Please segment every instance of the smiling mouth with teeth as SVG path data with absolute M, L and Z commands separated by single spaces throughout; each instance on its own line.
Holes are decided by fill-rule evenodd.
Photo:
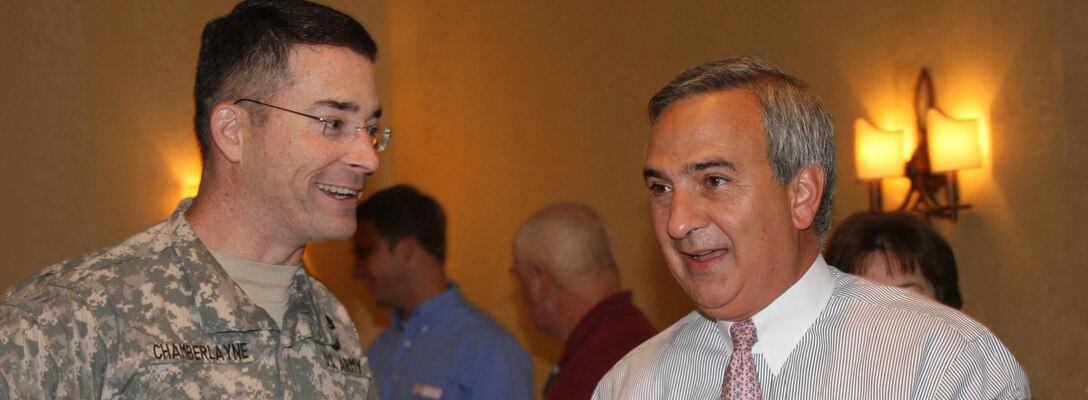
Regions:
M 353 190 L 348 188 L 324 184 L 317 184 L 317 187 L 321 190 L 333 196 L 334 198 L 342 200 L 352 198 L 358 198 L 362 195 L 362 191 Z
M 708 251 L 697 254 L 690 256 L 697 261 L 701 261 L 701 257 L 703 257 L 713 252 L 714 251 Z

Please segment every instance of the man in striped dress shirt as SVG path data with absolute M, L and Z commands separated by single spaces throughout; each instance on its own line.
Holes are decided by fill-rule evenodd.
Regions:
M 707 63 L 685 71 L 655 95 L 649 105 L 651 128 L 644 172 L 656 234 L 671 272 L 696 305 L 698 309 L 628 354 L 599 383 L 593 399 L 723 399 L 723 380 L 734 351 L 729 329 L 736 322 L 752 321 L 757 340 L 750 350 L 763 399 L 828 399 L 851 398 L 892 399 L 1030 398 L 1026 376 L 1011 353 L 987 328 L 957 311 L 894 288 L 878 286 L 843 273 L 826 264 L 818 252 L 830 226 L 835 170 L 834 134 L 830 116 L 804 83 L 757 59 L 739 58 Z

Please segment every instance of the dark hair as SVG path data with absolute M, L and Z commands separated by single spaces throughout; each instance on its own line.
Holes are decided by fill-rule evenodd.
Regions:
M 825 172 L 825 185 L 814 223 L 816 231 L 822 240 L 830 230 L 836 171 L 834 130 L 830 115 L 804 82 L 789 75 L 769 63 L 755 58 L 741 57 L 711 62 L 690 68 L 679 75 L 652 97 L 648 106 L 649 120 L 652 125 L 668 105 L 677 100 L 732 89 L 748 90 L 758 99 L 768 146 L 768 155 L 776 182 L 784 186 L 806 165 L 818 164 Z
M 377 55 L 376 44 L 362 25 L 350 16 L 326 6 L 300 0 L 248 0 L 237 4 L 229 14 L 211 20 L 204 27 L 197 68 L 194 96 L 196 105 L 195 126 L 203 163 L 207 161 L 211 144 L 210 119 L 213 107 L 223 101 L 233 101 L 241 97 L 263 98 L 290 84 L 289 55 L 294 45 L 328 45 L 348 48 L 374 61 Z M 263 115 L 260 110 L 254 110 L 257 117 Z
M 896 262 L 888 264 L 897 264 L 901 272 L 910 274 L 920 267 L 923 276 L 933 285 L 937 299 L 945 304 L 958 309 L 962 307 L 963 301 L 959 289 L 956 263 L 951 247 L 942 237 L 920 218 L 907 213 L 864 212 L 853 215 L 842 222 L 831 237 L 825 253 L 828 263 L 847 273 L 864 274 L 863 260 L 871 253 L 883 254 Z
M 358 206 L 356 216 L 359 223 L 372 222 L 379 235 L 390 242 L 391 248 L 400 240 L 407 237 L 415 238 L 425 250 L 440 261 L 444 262 L 446 254 L 446 232 L 447 218 L 440 204 L 433 198 L 421 192 L 413 186 L 401 184 L 376 192 Z

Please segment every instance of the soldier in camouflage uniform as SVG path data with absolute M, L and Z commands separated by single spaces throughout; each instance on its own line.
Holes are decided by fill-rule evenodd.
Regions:
M 371 374 L 360 346 L 357 331 L 341 303 L 301 265 L 302 251 L 308 241 L 350 238 L 355 229 L 354 208 L 369 175 L 378 168 L 377 154 L 389 138 L 376 128 L 380 114 L 374 82 L 375 43 L 356 20 L 330 8 L 298 0 L 257 0 L 240 3 L 230 14 L 209 22 L 204 31 L 196 82 L 197 130 L 205 172 L 197 198 L 184 200 L 169 219 L 115 246 L 52 266 L 3 294 L 0 310 L 0 398 L 150 399 L 264 399 L 375 398 Z M 299 266 L 285 284 L 286 306 L 281 319 L 274 318 L 238 285 L 241 277 L 229 274 L 212 250 L 262 264 Z

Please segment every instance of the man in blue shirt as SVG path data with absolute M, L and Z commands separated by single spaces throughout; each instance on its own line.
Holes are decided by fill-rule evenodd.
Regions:
M 458 287 L 447 279 L 444 268 L 446 249 L 446 216 L 440 205 L 431 197 L 408 185 L 398 185 L 373 194 L 357 208 L 358 228 L 355 235 L 356 272 L 378 305 L 393 309 L 392 325 L 379 336 L 366 352 L 381 399 L 530 399 L 532 395 L 531 360 L 516 339 L 501 325 L 464 299 Z

